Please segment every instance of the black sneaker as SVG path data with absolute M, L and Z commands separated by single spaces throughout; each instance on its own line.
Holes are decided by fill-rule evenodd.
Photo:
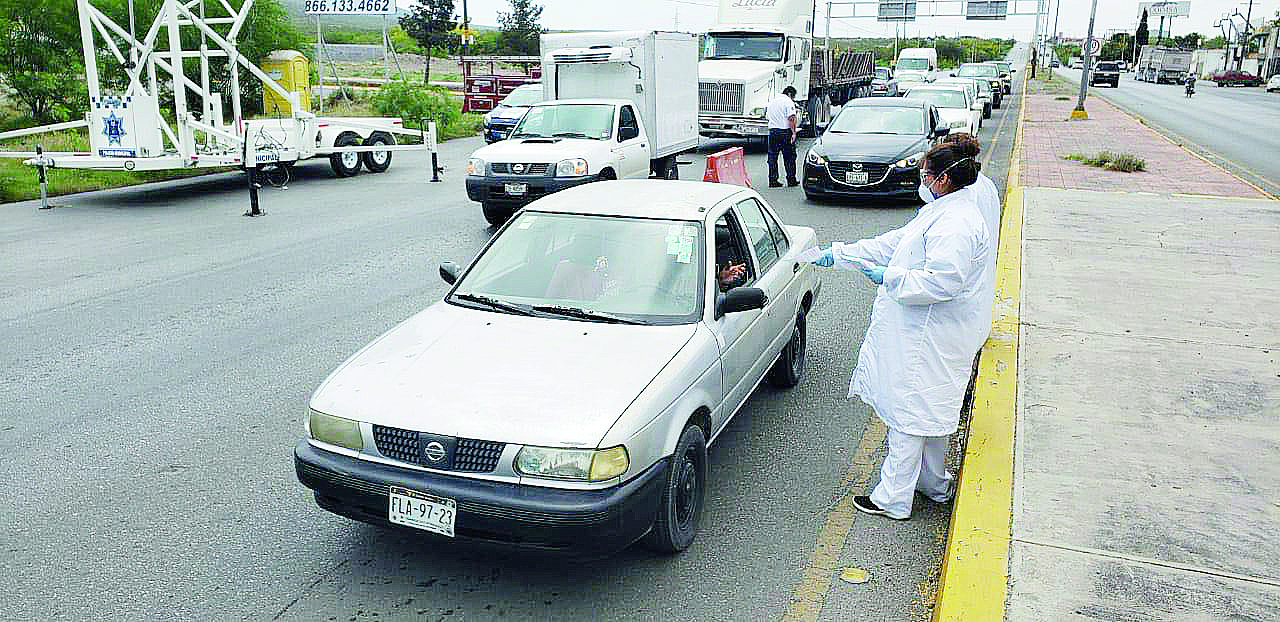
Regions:
M 874 515 L 883 515 L 887 516 L 887 512 L 872 502 L 870 496 L 855 496 L 853 499 L 853 504 L 855 508 L 862 512 Z
M 768 187 L 773 188 L 778 188 L 783 187 L 783 184 L 775 181 L 771 181 L 768 183 Z
M 786 183 L 788 187 L 792 187 L 799 186 L 800 182 L 797 180 L 790 180 Z

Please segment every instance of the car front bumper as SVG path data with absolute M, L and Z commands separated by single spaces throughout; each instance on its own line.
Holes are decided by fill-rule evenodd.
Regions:
M 466 176 L 465 183 L 468 196 L 473 202 L 492 203 L 521 207 L 541 197 L 568 188 L 596 181 L 596 176 L 572 177 L 565 178 L 542 176 L 490 175 L 485 177 L 475 176 Z M 507 184 L 526 184 L 525 194 L 507 194 Z
M 458 539 L 494 543 L 506 546 L 588 555 L 606 554 L 620 550 L 646 534 L 654 522 L 661 492 L 669 469 L 669 459 L 661 460 L 638 476 L 618 486 L 600 490 L 566 490 L 450 476 L 367 461 L 319 449 L 303 439 L 295 448 L 295 469 L 300 483 L 313 490 L 317 504 L 325 510 L 367 523 L 412 529 L 388 522 L 389 487 L 396 486 L 451 499 L 457 503 L 455 530 Z M 447 538 L 430 532 L 414 530 L 426 537 Z
M 802 187 L 807 196 L 819 198 L 855 197 L 860 198 L 914 198 L 918 196 L 919 176 L 918 170 L 913 168 L 901 169 L 890 166 L 881 179 L 872 181 L 864 185 L 853 185 L 834 180 L 828 165 L 816 165 L 805 160 L 803 170 Z

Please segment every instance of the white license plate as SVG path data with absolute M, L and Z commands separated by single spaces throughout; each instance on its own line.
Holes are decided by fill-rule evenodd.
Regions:
M 523 196 L 527 191 L 528 185 L 524 183 L 506 183 L 504 186 L 504 190 L 507 195 L 516 196 Z
M 392 486 L 389 493 L 389 509 L 388 518 L 391 523 L 417 528 L 450 537 L 455 537 L 456 504 L 455 500 L 436 496 L 408 489 Z
M 866 184 L 869 180 L 869 175 L 867 172 L 851 171 L 846 173 L 846 183 L 853 184 Z

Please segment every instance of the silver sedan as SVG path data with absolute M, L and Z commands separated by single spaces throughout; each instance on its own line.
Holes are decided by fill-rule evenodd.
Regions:
M 707 480 L 707 449 L 762 380 L 786 387 L 799 383 L 804 368 L 806 316 L 821 288 L 814 268 L 800 254 L 817 246 L 813 229 L 784 225 L 760 195 L 749 189 L 715 183 L 639 180 L 598 182 L 556 193 L 528 205 L 508 222 L 465 270 L 446 262 L 439 272 L 453 287 L 445 298 L 399 324 L 348 359 L 314 392 L 306 419 L 306 438 L 295 447 L 296 474 L 322 508 L 361 521 L 402 526 L 433 537 L 476 539 L 516 546 L 593 553 L 611 552 L 642 538 L 652 549 L 669 553 L 685 550 L 696 536 Z

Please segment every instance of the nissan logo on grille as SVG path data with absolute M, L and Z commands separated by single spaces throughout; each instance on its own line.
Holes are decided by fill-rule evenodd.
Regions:
M 439 441 L 431 441 L 425 445 L 423 452 L 425 457 L 431 462 L 439 462 L 445 458 L 446 454 L 445 448 Z
M 517 163 L 512 165 L 513 172 L 518 174 L 523 173 L 525 169 L 525 164 Z

